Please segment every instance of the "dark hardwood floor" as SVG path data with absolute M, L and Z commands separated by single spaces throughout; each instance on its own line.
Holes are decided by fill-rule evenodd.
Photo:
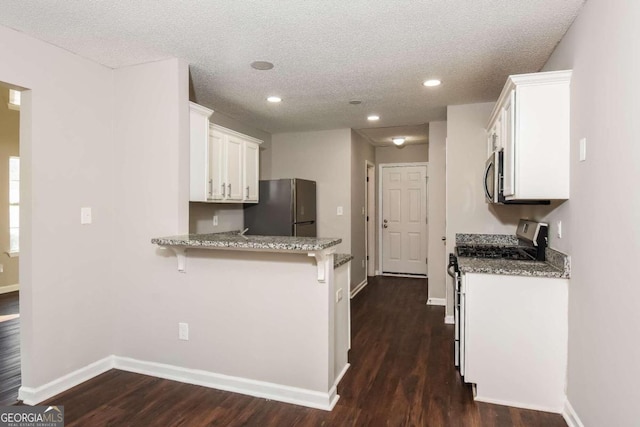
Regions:
M 330 412 L 271 401 L 115 370 L 110 371 L 53 398 L 45 403 L 65 405 L 66 426 L 341 426 L 567 426 L 560 415 L 473 402 L 471 388 L 462 382 L 452 363 L 453 326 L 443 324 L 444 308 L 426 306 L 427 292 L 425 280 L 378 277 L 370 280 L 370 284 L 352 301 L 352 349 L 350 353 L 351 367 L 337 389 L 341 397 L 334 410 Z
M 20 357 L 19 318 L 14 318 L 19 312 L 19 295 L 17 291 L 5 294 L 0 294 L 0 406 L 11 405 L 17 401 L 18 394 L 18 390 L 21 384 Z

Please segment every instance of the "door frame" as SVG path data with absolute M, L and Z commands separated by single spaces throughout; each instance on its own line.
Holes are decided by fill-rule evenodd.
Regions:
M 366 276 L 378 275 L 375 268 L 376 252 L 376 211 L 375 196 L 373 200 L 369 200 L 369 191 L 372 187 L 374 196 L 376 192 L 375 184 L 376 182 L 376 168 L 374 163 L 365 159 L 365 272 Z M 372 179 L 368 181 L 370 170 L 372 174 Z M 374 274 L 370 274 L 370 265 L 373 265 L 372 272 Z M 370 234 L 372 234 L 373 239 L 370 239 Z M 366 220 L 368 216 L 369 221 Z
M 406 277 L 417 278 L 421 278 L 424 276 L 408 275 L 383 273 L 383 255 L 382 232 L 381 232 L 383 223 L 382 212 L 383 197 L 382 188 L 383 183 L 382 172 L 384 167 L 403 167 L 424 166 L 426 170 L 425 195 L 426 199 L 427 209 L 425 213 L 426 217 L 427 236 L 429 236 L 428 205 L 429 202 L 428 197 L 428 162 L 409 162 L 407 163 L 383 163 L 379 164 L 378 175 L 378 203 L 377 212 L 379 212 L 377 224 L 377 232 L 379 273 L 384 276 Z M 423 243 L 425 246 L 428 260 L 428 238 Z M 427 265 L 427 274 L 423 277 L 428 278 L 428 262 Z

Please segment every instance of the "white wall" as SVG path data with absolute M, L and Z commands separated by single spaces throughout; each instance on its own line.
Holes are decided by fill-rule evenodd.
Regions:
M 113 131 L 115 102 L 112 70 L 83 59 L 78 56 L 4 27 L 0 27 L 0 81 L 31 89 L 24 93 L 20 127 L 21 151 L 21 233 L 20 282 L 22 384 L 27 387 L 36 387 L 111 354 L 115 295 L 113 267 L 110 261 L 116 249 L 116 240 L 113 214 L 116 209 L 129 210 L 128 206 L 114 205 L 115 165 L 124 159 L 115 158 Z M 80 225 L 79 215 L 82 206 L 93 208 L 93 225 Z
M 366 255 L 365 235 L 366 233 L 366 217 L 362 210 L 365 206 L 366 184 L 366 161 L 373 163 L 375 162 L 375 150 L 368 140 L 356 132 L 351 129 L 351 244 L 351 254 L 355 257 L 351 263 L 351 274 L 350 285 L 352 290 L 367 279 L 367 274 L 363 265 Z
M 429 160 L 428 171 L 428 217 L 429 221 L 428 264 L 428 282 L 429 298 L 445 298 L 445 280 L 446 274 L 445 270 L 447 262 L 446 244 L 440 239 L 446 235 L 446 150 L 447 122 L 430 122 L 429 127 L 429 151 L 428 156 Z
M 339 129 L 337 130 L 274 134 L 272 136 L 272 167 L 270 179 L 297 178 L 312 180 L 317 182 L 317 217 L 318 225 L 317 229 L 319 237 L 337 237 L 342 238 L 342 243 L 337 247 L 338 252 L 351 253 L 351 129 Z M 338 216 L 336 212 L 339 205 L 343 208 L 343 216 Z
M 399 147 L 393 146 L 375 147 L 376 164 L 387 163 L 400 163 L 427 162 L 429 159 L 429 155 L 428 144 L 410 144 Z
M 168 235 L 184 234 L 188 231 L 189 147 L 188 70 L 186 63 L 173 59 L 114 70 L 116 96 L 119 101 L 116 111 L 116 133 L 118 165 L 115 186 L 117 190 L 115 217 L 118 236 L 117 249 L 112 256 L 118 280 L 110 290 L 119 296 L 117 306 L 110 312 L 115 316 L 117 334 L 114 354 L 150 361 L 170 363 L 182 365 L 178 355 L 177 324 L 189 310 L 185 305 L 188 300 L 187 274 L 178 274 L 174 256 L 150 243 L 151 238 Z
M 638 339 L 640 288 L 633 268 L 640 258 L 640 193 L 636 188 L 640 180 L 640 121 L 636 118 L 640 108 L 640 58 L 637 54 L 640 37 L 640 3 L 629 1 L 588 0 L 574 23 L 545 66 L 544 70 L 573 69 L 571 88 L 571 199 L 547 217 L 554 226 L 559 219 L 563 225 L 563 238 L 559 239 L 552 233 L 552 245 L 571 254 L 571 274 L 569 300 L 569 334 L 568 399 L 585 426 L 638 426 L 636 378 L 640 377 L 640 343 Z M 585 162 L 578 162 L 578 144 L 581 137 L 587 137 L 587 158 Z

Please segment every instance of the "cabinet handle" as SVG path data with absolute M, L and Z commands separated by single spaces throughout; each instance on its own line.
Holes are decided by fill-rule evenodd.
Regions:
M 225 185 L 223 182 L 221 186 L 222 188 L 222 197 L 226 197 Z
M 251 196 L 249 196 L 250 188 L 248 185 L 246 188 L 246 197 L 247 199 Z
M 211 178 L 209 181 L 209 194 L 212 198 L 213 194 L 213 181 Z
M 231 183 L 229 183 L 228 186 L 228 196 L 231 197 Z

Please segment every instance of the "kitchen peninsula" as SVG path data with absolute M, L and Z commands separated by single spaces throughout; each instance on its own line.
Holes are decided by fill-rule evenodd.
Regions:
M 177 256 L 178 270 L 187 276 L 188 292 L 205 291 L 209 301 L 202 301 L 203 307 L 193 308 L 207 318 L 210 329 L 194 331 L 188 344 L 208 353 L 206 361 L 188 367 L 202 373 L 205 380 L 197 383 L 215 388 L 327 410 L 331 410 L 338 400 L 337 385 L 349 366 L 347 359 L 350 338 L 349 317 L 349 287 L 347 270 L 351 256 L 334 254 L 342 239 L 274 236 L 244 236 L 237 233 L 213 233 L 154 238 L 151 242 L 159 246 L 158 254 L 171 257 L 173 252 Z

